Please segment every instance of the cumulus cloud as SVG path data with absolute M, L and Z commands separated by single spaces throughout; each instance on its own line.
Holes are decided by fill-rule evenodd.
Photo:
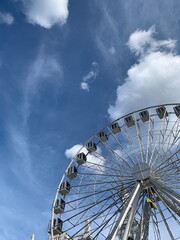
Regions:
M 84 148 L 82 144 L 77 144 L 72 147 L 68 149 L 66 149 L 65 154 L 65 156 L 69 159 L 71 159 L 75 157 L 79 151 L 84 153 L 87 154 L 88 152 L 85 146 Z M 103 167 L 104 162 L 103 164 L 104 159 L 101 155 L 101 148 L 97 146 L 97 151 L 92 155 L 93 154 L 88 154 L 87 157 L 87 165 L 89 162 L 91 167 L 92 163 L 100 164 L 100 162 Z
M 174 102 L 180 101 L 179 90 L 180 80 L 179 76 L 180 62 L 180 56 L 175 53 L 176 41 L 170 39 L 168 40 L 158 40 L 154 38 L 155 32 L 154 26 L 147 31 L 137 30 L 130 37 L 128 43 L 130 50 L 138 56 L 138 61 L 128 70 L 127 74 L 127 78 L 125 79 L 125 83 L 117 88 L 117 94 L 115 102 L 109 107 L 108 112 L 111 118 L 112 119 L 116 119 L 122 115 L 139 108 L 146 107 L 152 105 Z
M 82 81 L 80 85 L 82 90 L 89 91 L 89 84 L 93 82 L 97 77 L 99 73 L 99 67 L 97 62 L 92 62 L 91 70 L 84 76 L 83 75 Z
M 35 0 L 37 1 L 31 0 L 21 0 L 24 6 L 25 12 L 28 22 L 35 25 L 36 24 L 48 29 L 52 27 L 53 25 L 57 24 L 61 25 L 61 26 L 65 24 L 67 20 L 69 12 L 68 9 L 68 0 L 50 0 L 52 1 L 46 0 Z
M 66 149 L 65 154 L 65 155 L 68 159 L 72 159 L 78 152 L 83 146 L 82 144 L 77 144 L 72 147 L 68 149 Z
M 132 52 L 133 52 L 137 55 L 141 55 L 160 50 L 164 48 L 165 52 L 168 49 L 173 51 L 176 45 L 176 41 L 171 39 L 158 41 L 154 38 L 155 31 L 155 27 L 153 25 L 149 30 L 145 31 L 146 30 L 136 30 L 129 38 L 128 45 L 131 51 Z
M 4 24 L 11 25 L 14 23 L 14 16 L 13 18 L 12 14 L 4 12 L 0 12 L 0 24 Z

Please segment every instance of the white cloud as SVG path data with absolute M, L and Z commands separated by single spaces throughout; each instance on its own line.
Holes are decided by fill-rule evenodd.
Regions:
M 133 33 L 129 38 L 128 45 L 131 51 L 136 53 L 137 54 L 142 54 L 146 46 L 149 46 L 153 41 L 154 43 L 152 34 L 155 32 L 155 28 L 153 27 L 151 27 L 148 31 L 142 30 L 138 30 Z
M 48 29 L 52 27 L 53 25 L 57 24 L 61 25 L 61 26 L 65 24 L 67 20 L 69 12 L 68 9 L 68 0 L 35 0 L 37 1 L 31 0 L 21 0 L 24 6 L 26 16 L 29 23 L 34 24 L 40 25 L 40 26 Z
M 78 152 L 83 146 L 82 144 L 77 144 L 75 145 L 69 149 L 66 149 L 65 154 L 65 155 L 68 159 L 72 159 Z
M 137 63 L 130 68 L 127 73 L 128 77 L 125 79 L 125 83 L 117 88 L 117 95 L 114 104 L 109 107 L 108 111 L 110 115 L 111 119 L 116 119 L 124 114 L 139 108 L 146 107 L 152 105 L 167 103 L 172 102 L 179 102 L 180 100 L 179 90 L 180 82 L 179 74 L 180 64 L 180 56 L 172 52 L 173 48 L 175 48 L 175 41 L 171 40 L 159 41 L 154 38 L 154 28 L 150 28 L 148 31 L 144 31 L 138 30 L 130 36 L 128 44 L 132 52 L 139 55 L 138 63 Z
M 133 52 L 137 55 L 141 55 L 157 51 L 164 48 L 166 50 L 168 49 L 173 51 L 176 45 L 176 41 L 171 39 L 158 41 L 155 39 L 153 35 L 155 34 L 155 28 L 153 25 L 148 31 L 142 30 L 136 30 L 129 38 L 128 45 L 131 51 L 132 52 Z
M 80 85 L 82 90 L 89 91 L 89 84 L 93 82 L 97 77 L 99 73 L 99 67 L 97 62 L 92 62 L 91 70 L 84 76 L 83 75 L 82 81 Z
M 87 82 L 81 82 L 81 89 L 84 90 L 89 91 L 89 86 Z
M 13 18 L 12 14 L 4 12 L 0 12 L 0 24 L 4 24 L 11 25 L 14 23 L 14 16 Z
M 45 53 L 44 49 L 40 49 L 40 50 L 32 64 L 30 65 L 25 82 L 24 87 L 24 100 L 23 104 L 22 111 L 24 122 L 25 125 L 31 111 L 31 102 L 34 96 L 40 91 L 40 87 L 43 82 L 46 81 L 50 82 L 51 84 L 55 83 L 55 87 L 57 88 L 60 86 L 63 73 L 61 65 L 57 58 L 55 56 L 49 55 Z

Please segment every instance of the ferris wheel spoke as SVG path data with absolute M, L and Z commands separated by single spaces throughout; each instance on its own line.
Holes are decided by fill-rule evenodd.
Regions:
M 125 168 L 124 170 L 126 169 L 127 172 L 130 168 L 131 170 L 131 165 L 129 163 L 126 158 L 124 158 L 118 154 L 116 150 L 115 150 L 111 147 L 110 147 L 108 143 L 110 142 L 108 141 L 104 141 L 106 142 L 101 142 L 101 143 L 109 153 L 113 155 L 113 157 L 119 161 L 114 163 L 118 164 L 118 166 Z M 112 159 L 113 158 L 109 157 L 109 160 L 112 161 Z M 123 163 L 126 165 L 122 165 L 122 161 Z M 97 152 L 97 153 L 94 154 L 101 154 Z
M 82 201 L 86 198 L 89 198 L 94 196 L 98 197 L 96 196 L 100 195 L 100 197 L 102 193 L 108 193 L 110 191 L 115 189 L 114 186 L 112 187 L 110 187 L 103 190 L 102 189 L 97 191 L 97 190 L 92 193 L 92 192 L 87 193 L 87 192 L 85 193 L 86 195 L 82 197 L 77 198 L 67 202 L 67 204 L 72 204 L 74 202 L 78 201 Z M 134 186 L 134 183 L 124 183 L 123 185 L 126 187 L 127 191 L 128 191 L 128 188 L 132 188 L 130 187 Z M 117 191 L 118 193 L 120 190 L 120 188 L 118 188 Z M 77 196 L 76 192 L 75 195 L 76 196 Z M 126 185 L 126 184 L 127 184 L 127 188 Z M 82 194 L 84 194 L 83 192 Z
M 170 177 L 172 176 L 170 175 L 176 174 L 178 173 L 180 168 L 179 163 L 179 156 L 177 159 L 177 156 L 173 155 L 175 156 L 171 156 L 173 157 L 169 159 L 169 162 L 167 161 L 164 166 L 162 165 L 158 168 L 157 168 L 156 172 L 154 172 L 157 176 L 161 176 L 161 178 L 166 177 L 168 173 L 169 178 Z M 164 174 L 162 174 L 162 171 L 164 171 Z M 175 179 L 177 179 L 176 177 Z M 174 159 L 176 160 L 173 160 Z
M 149 119 L 147 136 L 147 140 L 146 155 L 146 162 L 147 164 L 150 158 L 150 154 L 152 146 L 152 144 L 154 141 L 153 137 L 154 125 L 154 120 L 151 116 Z
M 171 155 L 173 156 L 177 154 L 179 152 L 178 148 L 179 150 L 179 146 L 180 142 L 179 141 L 177 146 L 175 141 L 174 143 L 173 141 L 173 143 L 167 151 L 163 153 L 163 157 L 162 155 L 159 159 L 161 159 L 160 163 L 158 165 L 157 161 L 152 167 L 153 169 L 156 164 L 156 168 L 155 169 L 160 166 L 167 162 L 167 161 L 172 162 L 171 158 L 167 156 Z M 173 146 L 176 146 L 176 149 L 172 149 L 174 150 L 172 151 L 176 153 L 172 153 L 171 150 Z
M 121 177 L 121 175 L 115 174 L 116 173 L 112 174 L 106 173 L 108 174 L 104 173 L 92 173 L 94 174 L 90 173 L 87 173 L 79 172 L 78 175 L 93 176 L 91 175 L 96 176 L 111 177 L 118 177 L 116 178 Z
M 113 171 L 111 172 L 116 173 L 117 171 L 118 175 L 121 174 L 121 175 L 119 176 L 124 177 L 123 173 L 124 174 L 126 174 L 125 177 L 127 175 L 131 176 L 130 172 L 121 170 L 121 168 L 120 168 L 116 166 L 116 167 L 112 165 L 110 165 L 110 166 L 106 164 L 102 165 L 97 163 L 88 162 L 89 171 L 91 168 L 91 170 L 96 171 L 96 170 L 100 172 L 101 172 L 105 171 L 102 169 L 106 169 L 106 171 Z
M 104 216 L 104 220 L 101 223 L 101 227 L 100 229 L 96 229 L 93 233 L 92 231 L 92 234 L 96 232 L 97 231 L 98 231 L 94 237 L 94 239 L 100 234 L 103 229 L 109 227 L 113 225 L 120 212 L 123 205 L 122 203 L 120 207 L 118 205 L 116 211 L 114 212 L 110 210 L 112 209 L 109 209 L 109 210 L 105 217 Z M 110 221 L 114 218 L 116 218 L 112 221 L 114 222 Z M 109 219 L 108 217 L 109 215 Z M 116 204 L 117 206 L 117 203 Z M 110 233 L 110 230 L 109 231 Z
M 97 213 L 93 212 L 90 208 L 91 214 L 88 218 L 89 222 L 90 223 L 94 223 L 99 229 L 99 224 L 97 223 L 98 219 L 102 218 L 103 217 L 103 213 L 107 211 L 110 207 L 111 209 L 111 205 L 107 205 L 109 206 L 107 208 L 102 210 L 101 208 L 100 211 L 98 213 L 96 212 Z M 77 234 L 83 230 L 84 226 L 82 228 L 82 226 L 86 221 L 88 219 L 85 219 L 85 220 L 81 218 L 78 222 L 77 220 L 75 224 L 71 223 L 72 225 L 71 227 L 65 230 L 66 231 L 68 231 L 74 229 L 74 225 L 75 225 L 77 229 L 78 226 L 78 229 L 75 233 L 74 231 L 74 235 L 71 237 L 73 237 Z M 68 222 L 71 222 L 72 220 L 72 218 L 68 219 Z
M 89 207 L 93 207 L 101 203 L 102 203 L 108 199 L 109 199 L 109 194 L 107 198 L 106 191 L 104 194 L 100 196 L 97 200 L 95 200 L 90 203 L 89 202 Z M 65 213 L 70 213 L 68 212 L 74 211 L 78 209 L 79 210 L 83 209 L 83 212 L 86 207 L 87 209 L 87 202 L 84 206 L 83 203 L 84 205 L 84 200 L 83 198 L 82 205 L 80 206 L 75 206 L 73 207 L 71 203 L 72 202 L 66 202 L 66 205 L 69 205 L 71 209 L 65 211 Z M 112 197 L 116 196 L 117 193 L 113 193 L 115 194 L 110 197 L 114 198 Z M 78 200 L 77 198 L 76 202 Z
M 155 141 L 153 142 L 153 146 L 154 145 L 152 150 L 150 159 L 149 160 L 149 164 L 151 167 L 153 160 L 154 162 L 154 157 L 156 150 L 158 155 L 160 153 L 161 143 L 161 136 L 162 132 L 167 128 L 164 129 L 165 122 L 166 124 L 166 128 L 167 126 L 167 119 L 165 118 L 163 118 L 163 120 L 160 124 L 159 129 L 158 131 L 153 130 L 153 138 L 154 140 L 154 136 L 156 132 L 157 134 Z
M 170 200 L 158 192 L 157 192 L 155 188 L 154 190 L 156 193 L 158 197 L 162 202 L 167 209 L 170 213 L 172 216 L 176 216 L 172 213 L 172 211 L 179 216 L 180 216 L 180 207 L 179 209 L 172 200 Z M 177 219 L 176 217 L 176 222 L 177 220 L 179 225 L 180 223 Z
M 166 167 L 174 163 L 173 162 L 171 162 L 171 160 L 173 157 L 177 157 L 177 154 L 180 153 L 180 150 L 178 150 L 170 156 L 164 161 L 154 169 L 153 170 L 154 174 L 155 173 L 162 170 L 162 168 Z M 177 163 L 179 161 L 179 157 L 176 161 Z M 163 166 L 165 167 L 162 167 Z
M 104 228 L 108 226 L 108 227 L 113 226 L 116 221 L 115 222 L 116 218 L 109 226 L 109 221 L 110 223 L 112 219 L 116 216 L 117 218 L 119 211 L 120 210 L 116 210 L 116 212 L 111 215 L 113 216 L 111 216 L 104 222 L 102 222 L 101 227 L 100 229 L 95 229 L 97 230 L 91 233 L 96 233 L 94 232 L 98 231 L 94 237 L 95 240 L 97 236 L 101 233 Z
M 176 192 L 166 186 L 154 179 L 150 179 L 150 181 L 153 185 L 153 186 L 156 190 L 157 192 L 160 191 L 167 196 L 173 201 L 180 207 L 180 195 Z
M 161 240 L 161 239 L 158 223 L 156 214 L 153 210 L 152 213 L 152 219 L 154 231 L 154 235 L 155 239 L 160 240 Z
M 176 143 L 180 144 L 179 143 L 179 138 L 180 140 L 179 136 L 178 138 L 179 130 L 178 131 L 173 129 L 175 128 L 174 127 L 177 125 L 176 122 L 170 130 L 169 133 L 166 137 L 162 143 L 165 145 L 165 144 L 167 145 L 167 149 L 164 154 L 164 157 L 169 153 L 174 146 L 176 146 Z M 167 144 L 166 143 L 168 139 L 169 137 L 169 140 Z M 177 134 L 174 134 L 174 130 L 176 133 Z M 173 137 L 173 140 L 170 139 Z
M 111 204 L 106 208 L 102 210 L 102 208 L 105 206 L 102 206 L 98 212 L 94 214 L 93 214 L 92 218 L 89 218 L 89 223 L 91 223 L 96 220 L 96 218 L 103 214 L 103 213 L 113 206 L 114 206 L 114 202 Z M 78 230 L 72 237 L 73 237 L 81 231 L 83 230 L 84 226 Z M 77 225 L 79 225 L 85 222 L 87 220 L 82 220 L 84 221 L 80 221 L 82 222 Z
M 72 217 L 76 219 L 78 216 L 79 214 L 80 216 L 80 217 L 79 222 L 78 220 L 76 224 L 80 224 L 83 222 L 80 222 L 80 221 L 83 217 L 84 215 L 87 211 L 91 211 L 92 212 L 92 216 L 94 216 L 95 212 L 93 211 L 93 207 L 98 205 L 97 201 L 96 203 L 87 207 L 80 212 L 79 212 Z M 104 202 L 104 204 L 102 205 L 107 206 L 107 208 L 108 210 L 108 206 L 112 205 L 112 203 L 110 204 L 108 204 L 108 202 L 111 198 L 112 197 L 107 197 L 109 198 L 104 199 L 101 201 L 98 202 L 100 203 Z M 73 218 L 69 218 L 64 221 L 64 222 L 69 221 Z M 89 219 L 91 218 L 89 215 Z M 110 208 L 111 210 L 111 207 Z
M 129 136 L 126 128 L 124 128 L 124 131 L 128 142 L 130 147 L 131 147 L 131 149 L 138 163 L 139 161 L 140 163 L 140 159 L 137 155 L 136 152 L 135 147 L 132 142 Z M 133 162 L 135 165 L 134 159 Z
M 142 135 L 140 126 L 139 125 L 138 121 L 135 121 L 135 123 L 137 135 L 139 146 L 141 157 L 142 161 L 145 162 L 146 158 L 143 147 L 144 146 L 143 143 Z
M 162 167 L 157 170 L 159 171 L 156 171 L 156 175 L 161 176 L 162 176 L 162 178 L 166 177 L 168 176 L 170 180 L 172 174 L 176 173 L 175 169 L 171 167 L 174 167 L 174 164 L 177 162 L 179 162 L 179 159 L 178 159 L 176 160 L 175 161 L 165 165 L 165 166 Z M 163 170 L 164 174 L 164 175 L 161 173 Z
M 113 222 L 109 224 L 105 227 L 105 229 L 108 228 L 109 230 L 109 234 L 111 232 L 113 228 L 115 223 L 116 223 L 117 220 L 119 215 L 117 213 L 116 215 Z M 119 210 L 122 211 L 122 208 Z M 122 207 L 123 207 L 123 206 L 122 205 Z
M 103 199 L 102 200 L 100 196 L 99 200 L 98 198 L 97 201 L 93 201 L 93 203 L 89 204 L 89 200 L 87 203 L 88 204 L 88 208 L 86 204 L 84 207 L 80 207 L 79 210 L 82 209 L 82 210 L 78 212 L 79 213 L 75 215 L 72 217 L 77 217 L 75 216 L 82 214 L 80 213 L 86 212 L 90 209 L 93 209 L 94 207 L 98 208 L 96 207 L 101 206 L 102 202 L 104 206 L 105 205 L 109 205 L 106 203 L 108 202 L 104 203 L 105 201 L 113 200 L 114 204 L 115 207 L 116 203 L 117 200 L 120 202 L 119 196 L 118 198 L 119 199 L 115 200 L 114 199 L 115 196 L 117 199 L 118 191 L 115 191 L 117 192 L 111 194 L 111 195 L 108 196 L 104 195 L 105 198 Z M 73 208 L 68 212 L 76 210 L 76 208 Z M 86 202 L 86 199 L 82 202 L 83 204 L 85 200 Z M 118 208 L 119 208 L 118 204 L 117 207 Z M 67 204 L 69 204 L 68 202 Z M 85 210 L 84 208 L 85 206 Z
M 158 202 L 156 204 L 158 209 L 159 209 L 160 214 L 162 218 L 167 230 L 171 240 L 174 240 L 174 238 L 169 226 L 164 215 Z
M 97 184 L 95 185 L 103 184 L 107 185 L 105 184 L 117 183 L 117 180 L 112 180 L 114 181 L 106 181 L 108 182 L 101 181 L 91 182 L 93 183 L 82 184 L 81 187 L 85 187 L 85 188 L 89 186 L 91 186 L 95 183 Z M 78 188 L 79 186 L 74 185 L 70 186 L 74 189 L 74 188 Z
M 109 224 L 108 219 L 105 223 L 101 224 L 102 225 L 98 228 L 96 228 L 91 231 L 91 235 L 95 235 L 93 237 L 93 239 L 97 239 L 100 235 L 102 237 L 103 236 L 106 240 L 106 236 L 103 234 L 102 230 L 103 232 L 103 230 L 108 228 L 108 232 L 110 232 L 110 229 L 109 229 L 112 225 L 113 224 Z M 112 218 L 115 216 L 114 215 L 118 215 L 116 214 L 113 215 L 113 217 L 110 218 Z M 93 234 L 97 233 L 96 234 L 96 235 Z
M 122 145 L 114 134 L 112 134 L 113 137 L 117 144 L 121 151 L 122 150 L 124 152 L 126 157 L 124 158 L 123 158 L 125 162 L 129 164 L 130 165 L 129 161 L 128 163 L 128 158 L 130 160 L 131 164 L 135 165 L 134 164 L 134 161 L 130 155 L 129 154 L 125 147 Z M 127 160 L 126 158 L 127 156 Z
M 114 167 L 115 164 L 116 168 L 117 168 L 123 172 L 128 173 L 130 169 L 129 164 L 128 166 L 127 161 L 126 163 L 123 158 L 120 157 L 114 150 L 109 147 L 108 146 L 108 151 L 113 155 L 113 159 L 112 160 L 112 156 L 111 155 L 108 159 L 107 157 L 105 158 L 99 153 L 98 152 L 93 154 L 95 157 L 103 157 L 104 161 L 104 163 L 108 163 L 107 162 L 110 164 L 112 163 Z M 126 165 L 125 164 L 125 168 L 123 163 L 123 165 L 122 166 L 122 161 L 125 162 Z M 113 161 L 114 158 L 118 160 L 118 162 L 114 160 Z M 127 170 L 126 167 L 126 166 L 127 164 L 128 168 Z

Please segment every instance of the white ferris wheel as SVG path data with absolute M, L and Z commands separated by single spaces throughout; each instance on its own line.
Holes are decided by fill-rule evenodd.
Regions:
M 154 106 L 139 110 L 119 118 L 106 126 L 88 140 L 76 154 L 67 168 L 59 184 L 52 207 L 52 216 L 48 226 L 49 240 L 60 240 L 67 239 L 78 240 L 82 239 L 91 240 L 112 240 L 116 239 L 125 240 L 175 240 L 180 239 L 180 195 L 179 191 L 180 187 L 180 104 L 165 104 L 167 105 Z

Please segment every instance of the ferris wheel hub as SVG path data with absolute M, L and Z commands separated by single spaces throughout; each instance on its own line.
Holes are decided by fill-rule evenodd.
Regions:
M 135 164 L 133 168 L 133 175 L 136 180 L 139 181 L 147 179 L 150 177 L 150 167 L 147 163 L 143 162 L 138 162 L 140 163 Z

